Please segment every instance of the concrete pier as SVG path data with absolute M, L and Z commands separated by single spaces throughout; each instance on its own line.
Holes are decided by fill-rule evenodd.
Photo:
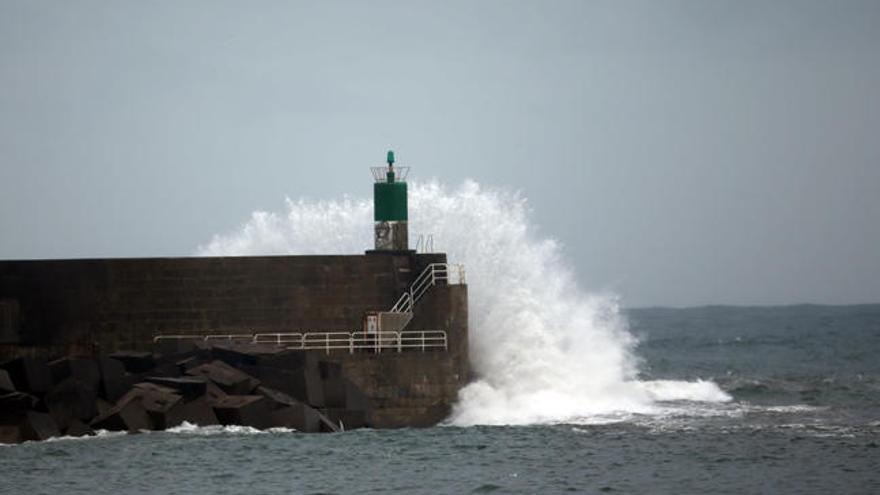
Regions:
M 153 352 L 153 337 L 162 334 L 213 334 L 362 331 L 365 312 L 388 310 L 429 263 L 445 263 L 446 255 L 403 252 L 375 252 L 363 255 L 51 260 L 0 260 L 0 362 L 26 356 L 47 358 L 108 355 L 120 351 Z M 446 284 L 444 280 L 428 291 L 414 309 L 407 330 L 444 330 L 449 343 L 446 350 L 373 353 L 319 352 L 322 360 L 339 363 L 345 375 L 367 396 L 373 408 L 376 427 L 422 426 L 436 423 L 447 415 L 458 391 L 468 379 L 467 286 Z M 123 358 L 136 363 L 139 355 L 130 354 Z

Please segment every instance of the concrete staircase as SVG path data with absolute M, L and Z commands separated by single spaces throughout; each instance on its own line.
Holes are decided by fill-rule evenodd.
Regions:
M 403 330 L 413 318 L 414 307 L 430 288 L 440 283 L 450 283 L 450 263 L 430 263 L 421 273 L 410 286 L 408 290 L 402 294 L 389 311 L 379 313 L 379 328 L 383 331 L 399 332 Z M 458 276 L 457 283 L 464 284 L 464 270 L 462 265 L 452 265 L 456 270 Z

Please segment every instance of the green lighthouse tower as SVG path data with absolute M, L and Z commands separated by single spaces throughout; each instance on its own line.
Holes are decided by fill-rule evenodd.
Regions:
M 403 251 L 408 250 L 408 213 L 406 177 L 410 167 L 394 167 L 395 159 L 393 151 L 387 151 L 387 167 L 372 167 L 372 171 L 374 179 L 374 213 L 375 251 Z

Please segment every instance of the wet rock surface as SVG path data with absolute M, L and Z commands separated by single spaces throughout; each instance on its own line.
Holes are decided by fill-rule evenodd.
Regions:
M 370 401 L 358 387 L 344 376 L 340 366 L 307 352 L 274 348 L 225 344 L 180 348 L 162 348 L 166 353 L 122 352 L 94 357 L 63 356 L 50 361 L 36 358 L 19 358 L 0 365 L 0 443 L 14 443 L 31 440 L 42 440 L 63 435 L 74 436 L 93 435 L 96 430 L 139 432 L 172 428 L 185 422 L 202 426 L 222 424 L 248 426 L 260 429 L 281 427 L 309 433 L 332 432 L 372 426 Z

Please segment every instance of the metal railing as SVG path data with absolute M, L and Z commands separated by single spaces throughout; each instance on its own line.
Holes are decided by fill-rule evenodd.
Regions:
M 374 181 L 383 183 L 387 181 L 387 174 L 389 170 L 389 166 L 383 166 L 379 167 L 371 167 L 371 172 L 374 178 Z M 408 175 L 410 168 L 409 166 L 395 166 L 390 170 L 394 172 L 396 182 L 404 182 Z
M 422 330 L 418 331 L 384 332 L 305 332 L 277 333 L 193 335 L 157 335 L 152 341 L 157 342 L 165 340 L 185 340 L 206 341 L 217 340 L 238 341 L 244 343 L 283 346 L 288 349 L 305 350 L 323 350 L 329 355 L 331 351 L 346 350 L 351 354 L 359 350 L 371 350 L 378 354 L 384 352 L 402 352 L 406 350 L 415 349 L 425 352 L 438 349 L 448 350 L 447 332 L 441 330 Z
M 444 350 L 448 350 L 448 346 L 447 335 L 445 331 L 437 330 L 427 330 L 423 331 L 407 331 L 398 333 L 399 342 L 398 347 L 398 353 L 401 349 L 414 348 L 418 348 L 423 352 L 427 349 L 434 348 L 438 348 L 442 347 Z
M 457 280 L 450 278 L 450 264 L 446 263 L 430 263 L 411 285 L 409 289 L 403 294 L 400 297 L 392 307 L 390 311 L 395 313 L 412 312 L 413 308 L 429 288 L 435 285 L 440 281 L 444 281 L 449 284 L 455 283 L 460 284 L 465 284 L 465 279 L 464 266 L 460 264 L 451 265 L 456 276 Z
M 424 235 L 425 234 L 420 234 L 417 239 L 415 250 L 421 253 L 434 253 L 434 240 L 432 234 Z
M 448 349 L 447 334 L 443 330 L 362 332 L 307 332 L 236 334 L 186 335 L 159 335 L 154 337 L 154 342 L 165 340 L 225 341 L 255 344 L 272 344 L 293 349 L 321 349 L 328 353 L 332 350 L 348 349 L 350 353 L 363 349 L 371 349 L 378 353 L 385 349 L 396 349 L 398 353 L 406 349 L 419 349 L 423 352 L 429 349 Z M 450 284 L 465 284 L 464 266 L 460 264 L 430 263 L 421 273 L 387 313 L 395 313 L 412 316 L 413 308 L 429 289 L 441 281 Z M 408 320 L 397 328 L 404 328 Z
M 214 335 L 206 335 L 204 338 L 205 341 L 215 340 L 238 341 L 248 341 L 253 338 L 253 334 L 216 334 Z
M 165 340 L 190 340 L 203 341 L 207 340 L 207 336 L 203 335 L 179 334 L 164 334 L 162 335 L 154 336 L 153 341 L 155 343 Z
M 292 343 L 301 343 L 303 338 L 303 333 L 297 332 L 292 333 L 259 333 L 253 335 L 253 343 L 258 344 L 269 344 L 282 345 Z
M 326 349 L 328 354 L 331 349 L 350 348 L 351 344 L 351 333 L 345 332 L 309 332 L 304 334 L 301 342 L 299 346 L 288 346 L 287 349 Z

